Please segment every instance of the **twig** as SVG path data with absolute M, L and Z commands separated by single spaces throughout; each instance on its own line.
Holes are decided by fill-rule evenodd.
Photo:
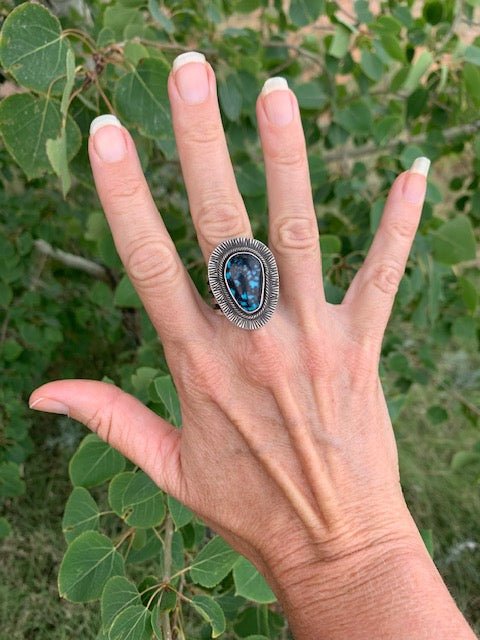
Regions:
M 36 249 L 43 255 L 51 258 L 65 265 L 65 266 L 85 272 L 94 277 L 109 281 L 108 271 L 101 265 L 95 262 L 79 256 L 52 247 L 49 243 L 42 239 L 38 239 L 34 241 Z
M 386 145 L 382 146 L 377 146 L 371 143 L 355 148 L 344 147 L 330 151 L 325 151 L 322 158 L 327 162 L 334 162 L 348 158 L 356 158 L 383 153 L 383 152 L 395 149 L 398 143 L 402 142 L 410 144 L 423 144 L 427 139 L 427 133 L 422 133 L 405 139 L 397 138 Z M 446 140 L 450 140 L 465 134 L 472 134 L 480 130 L 480 119 L 474 122 L 452 127 L 444 131 L 443 135 Z
M 311 60 L 317 64 L 323 69 L 323 64 L 319 54 L 315 54 L 297 45 L 285 43 L 285 42 L 278 43 L 274 42 L 268 42 L 263 44 L 264 47 L 275 48 L 285 48 L 290 49 L 296 51 L 300 55 L 305 57 Z
M 164 564 L 163 579 L 164 583 L 168 584 L 170 580 L 170 576 L 172 567 L 172 550 L 173 528 L 173 521 L 170 513 L 167 517 L 165 525 L 164 546 Z M 164 611 L 161 615 L 162 631 L 163 629 L 164 640 L 172 640 L 172 634 L 169 613 L 168 611 Z
M 477 416 L 480 416 L 480 409 L 466 398 L 457 390 L 455 388 L 447 387 L 447 385 L 440 385 L 447 391 L 455 396 L 457 400 L 473 413 Z

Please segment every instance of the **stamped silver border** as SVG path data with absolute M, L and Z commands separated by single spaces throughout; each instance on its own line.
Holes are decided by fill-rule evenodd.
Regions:
M 225 316 L 238 327 L 249 330 L 255 330 L 265 325 L 271 318 L 277 305 L 279 296 L 279 280 L 278 271 L 275 259 L 269 248 L 257 239 L 242 237 L 237 237 L 226 240 L 217 245 L 210 256 L 208 264 L 208 279 L 211 291 L 219 307 Z M 224 268 L 227 261 L 231 256 L 242 251 L 251 253 L 261 261 L 264 275 L 264 283 L 263 300 L 259 309 L 253 312 L 244 311 L 233 298 L 228 290 L 224 277 Z

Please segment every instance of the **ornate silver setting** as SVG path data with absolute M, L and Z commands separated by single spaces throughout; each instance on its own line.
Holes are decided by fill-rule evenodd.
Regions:
M 272 316 L 278 303 L 279 293 L 279 280 L 278 271 L 275 259 L 269 248 L 257 239 L 238 237 L 226 240 L 217 245 L 210 256 L 208 264 L 208 278 L 210 290 L 216 303 L 215 307 L 220 309 L 223 314 L 233 323 L 242 329 L 251 330 L 258 329 L 266 324 Z M 257 258 L 261 265 L 263 277 L 263 289 L 259 308 L 253 311 L 242 309 L 229 290 L 226 279 L 226 262 L 236 254 L 250 254 Z

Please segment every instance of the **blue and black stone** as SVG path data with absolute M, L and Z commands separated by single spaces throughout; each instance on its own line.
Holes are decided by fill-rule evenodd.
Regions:
M 256 256 L 251 253 L 245 252 L 238 252 L 229 257 L 225 264 L 224 272 L 224 276 L 226 284 L 231 296 L 241 309 L 249 313 L 253 313 L 259 309 L 263 302 L 264 276 L 264 269 L 262 263 Z

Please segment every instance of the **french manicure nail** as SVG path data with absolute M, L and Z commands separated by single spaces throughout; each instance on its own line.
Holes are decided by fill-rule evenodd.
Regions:
M 412 204 L 420 204 L 424 199 L 426 191 L 426 182 L 425 178 L 427 177 L 431 163 L 429 159 L 425 157 L 420 157 L 415 159 L 409 171 L 404 183 L 403 191 L 403 195 L 406 200 Z
M 271 123 L 281 126 L 288 124 L 292 121 L 294 115 L 292 101 L 287 81 L 284 77 L 273 77 L 266 80 L 261 92 L 263 98 L 264 106 L 267 117 Z
M 126 155 L 127 149 L 120 121 L 113 114 L 107 114 L 96 117 L 90 125 L 90 136 L 92 136 L 95 149 L 100 158 L 105 162 L 110 163 L 121 161 Z
M 183 100 L 188 104 L 199 104 L 205 101 L 209 94 L 209 83 L 206 65 L 205 66 L 206 59 L 203 54 L 195 51 L 190 51 L 181 54 L 174 59 L 172 67 L 175 82 L 179 93 Z
M 52 399 L 48 398 L 41 397 L 30 404 L 30 409 L 52 413 L 64 415 L 69 415 L 69 408 L 62 403 Z

